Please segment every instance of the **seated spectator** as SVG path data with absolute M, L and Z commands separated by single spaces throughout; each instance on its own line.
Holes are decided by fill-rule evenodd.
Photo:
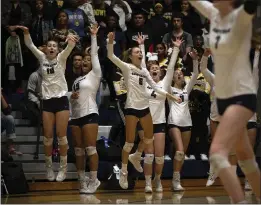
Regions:
M 111 6 L 111 7 L 119 17 L 119 24 L 123 32 L 127 30 L 126 22 L 129 22 L 131 20 L 132 14 L 132 10 L 128 3 L 126 1 L 120 0 L 106 0 L 105 3 L 106 3 Z
M 57 19 L 56 25 L 56 29 L 51 30 L 49 34 L 49 39 L 51 39 L 57 41 L 60 49 L 64 49 L 65 48 L 67 44 L 66 41 L 66 36 L 67 38 L 68 34 L 72 34 L 77 35 L 77 34 L 74 30 L 70 29 L 69 30 L 68 23 L 68 16 L 66 12 L 62 10 L 62 11 L 59 12 Z M 78 41 L 76 45 L 77 50 L 81 50 L 81 45 Z
M 15 122 L 14 118 L 11 114 L 12 109 L 11 109 L 10 105 L 8 105 L 3 95 L 1 93 L 1 132 L 2 134 L 5 130 L 6 132 L 6 137 L 8 138 L 6 144 L 9 154 L 13 154 L 22 155 L 22 153 L 18 151 L 15 150 L 13 140 L 16 139 L 15 126 Z
M 190 5 L 188 0 L 182 0 L 181 3 L 181 13 L 183 17 L 183 27 L 184 31 L 185 31 L 191 34 L 192 36 L 193 37 L 197 35 L 201 35 L 202 34 L 202 30 L 201 30 L 203 26 L 202 25 L 201 19 L 199 14 L 195 12 L 194 8 Z
M 68 0 L 70 7 L 70 8 L 63 10 L 67 13 L 68 17 L 68 22 L 67 20 L 68 25 L 68 29 L 74 30 L 79 36 L 81 41 L 81 42 L 86 41 L 90 37 L 88 33 L 90 24 L 87 16 L 83 10 L 77 7 L 79 6 L 78 0 Z
M 151 30 L 149 26 L 150 25 L 146 23 L 146 15 L 144 11 L 142 10 L 136 10 L 133 15 L 131 24 L 132 23 L 128 28 L 126 32 L 127 44 L 127 48 L 132 48 L 130 47 L 138 46 L 137 41 L 138 35 L 139 33 L 145 37 L 145 50 L 148 52 L 152 52 L 153 50 L 153 35 Z
M 32 40 L 37 47 L 41 46 L 47 42 L 48 40 L 48 35 L 51 29 L 52 30 L 54 28 L 52 20 L 45 20 L 48 19 L 44 14 L 44 0 L 36 0 L 35 3 L 34 8 L 35 6 L 35 15 L 34 13 L 32 24 L 30 29 L 31 33 Z
M 185 61 L 187 57 L 187 55 L 191 50 L 193 46 L 193 43 L 191 34 L 188 33 L 183 30 L 183 24 L 182 15 L 179 13 L 175 13 L 172 18 L 173 28 L 174 29 L 170 32 L 164 35 L 162 42 L 168 45 L 168 47 L 172 47 L 172 40 L 175 41 L 177 37 L 178 38 L 183 39 L 184 41 L 180 48 L 180 57 Z
M 88 18 L 90 24 L 95 24 L 97 23 L 95 19 L 94 14 L 93 8 L 90 2 L 86 2 L 86 0 L 79 0 L 79 4 L 78 8 L 82 9 L 85 13 Z
M 39 69 L 31 74 L 28 81 L 27 90 L 26 101 L 25 105 L 28 112 L 27 112 L 32 125 L 37 125 L 41 119 L 41 102 L 40 104 L 41 98 L 41 87 L 42 79 L 41 72 Z
M 163 16 L 163 8 L 162 4 L 158 3 L 157 3 L 154 8 L 154 14 L 150 19 L 150 26 L 153 36 L 153 41 L 154 45 L 161 43 L 164 35 L 168 32 L 168 22 Z

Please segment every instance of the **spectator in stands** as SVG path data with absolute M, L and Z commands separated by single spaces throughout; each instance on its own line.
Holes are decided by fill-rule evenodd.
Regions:
M 72 60 L 72 69 L 70 65 L 69 68 L 66 69 L 65 76 L 68 88 L 68 91 L 71 92 L 72 90 L 72 86 L 75 79 L 82 75 L 83 57 L 84 56 L 80 53 L 78 52 L 76 53 L 75 53 L 71 56 Z
M 91 24 L 95 24 L 97 23 L 95 19 L 93 8 L 90 2 L 86 2 L 86 0 L 79 0 L 79 4 L 78 8 L 82 9 L 85 13 L 88 18 L 90 24 L 93 25 Z
M 191 34 L 193 38 L 196 35 L 200 35 L 202 34 L 202 30 L 201 30 L 203 26 L 202 25 L 201 19 L 199 14 L 195 12 L 194 7 L 191 7 L 188 0 L 182 0 L 181 3 L 180 8 L 181 6 L 181 12 L 183 19 L 183 30 Z
M 153 50 L 153 35 L 151 30 L 148 23 L 147 25 L 146 22 L 146 17 L 144 11 L 140 10 L 136 10 L 133 14 L 132 19 L 132 23 L 128 28 L 126 32 L 127 44 L 127 48 L 131 48 L 132 47 L 137 46 L 138 33 L 142 33 L 140 34 L 146 39 L 145 44 L 145 50 L 149 52 L 152 52 Z
M 51 31 L 54 27 L 53 24 L 53 20 L 46 20 L 46 18 L 44 15 L 44 0 L 36 0 L 35 3 L 34 8 L 35 6 L 35 14 L 33 17 L 31 28 L 30 28 L 32 40 L 37 47 L 44 45 L 48 40 L 50 29 Z
M 173 28 L 174 29 L 170 32 L 164 35 L 163 40 L 162 42 L 168 45 L 168 47 L 171 47 L 172 42 L 171 39 L 175 41 L 176 39 L 177 38 L 185 40 L 180 49 L 180 57 L 184 60 L 186 60 L 187 56 L 187 55 L 191 50 L 193 46 L 193 43 L 191 34 L 188 33 L 183 30 L 183 26 L 182 15 L 179 13 L 175 13 L 172 18 Z
M 14 118 L 11 114 L 12 109 L 11 109 L 10 105 L 8 105 L 4 97 L 1 92 L 1 132 L 2 134 L 5 130 L 6 132 L 6 137 L 8 138 L 6 143 L 9 154 L 16 154 L 21 155 L 22 153 L 15 150 L 13 140 L 16 139 L 15 126 L 15 122 Z
M 2 42 L 5 46 L 2 47 L 2 56 L 6 56 L 5 63 L 6 64 L 2 64 L 3 74 L 7 80 L 9 81 L 5 83 L 8 84 L 8 88 L 12 88 L 12 91 L 18 89 L 17 92 L 22 92 L 21 87 L 22 80 L 24 76 L 21 68 L 24 65 L 23 60 L 23 39 L 21 33 L 15 31 L 15 25 L 22 25 L 29 26 L 31 23 L 32 15 L 30 7 L 25 3 L 20 2 L 20 0 L 12 0 L 10 1 L 6 1 L 2 3 L 1 13 L 2 37 Z M 7 70 L 4 69 L 6 65 L 8 65 Z
M 152 15 L 149 22 L 150 24 L 150 28 L 152 32 L 153 36 L 153 41 L 154 45 L 161 43 L 164 35 L 168 32 L 168 21 L 164 18 L 162 14 L 163 10 L 163 8 L 162 4 L 158 3 L 157 3 L 154 8 L 155 11 L 153 17 Z
M 45 16 L 45 20 L 49 20 L 53 21 L 56 17 L 59 11 L 63 6 L 64 5 L 64 1 L 62 0 L 44 0 L 44 13 L 43 15 Z
M 119 24 L 122 31 L 126 31 L 127 29 L 126 22 L 129 22 L 131 20 L 132 14 L 132 10 L 128 3 L 126 1 L 120 0 L 106 0 L 105 3 L 106 3 L 111 6 L 111 7 L 119 17 Z
M 51 30 L 51 31 L 49 34 L 49 39 L 51 39 L 57 42 L 58 42 L 59 47 L 60 49 L 64 49 L 66 47 L 67 43 L 66 44 L 66 39 L 68 35 L 68 34 L 72 34 L 77 35 L 77 32 L 76 32 L 68 27 L 68 14 L 64 11 L 63 10 L 58 13 L 56 25 L 56 29 Z M 77 48 L 77 50 L 81 50 L 81 45 L 79 41 L 76 46 Z
M 39 123 L 39 116 L 41 116 L 41 102 L 40 104 L 41 98 L 41 87 L 42 79 L 41 72 L 38 68 L 38 70 L 32 73 L 29 78 L 27 88 L 27 92 L 26 101 L 25 105 L 28 112 L 29 118 L 31 122 L 31 124 L 36 125 Z
M 83 10 L 77 7 L 79 6 L 78 0 L 69 0 L 68 3 L 69 1 L 70 8 L 63 10 L 67 13 L 68 19 L 68 29 L 70 29 L 76 32 L 80 38 L 80 42 L 83 44 L 84 41 L 89 41 L 89 32 L 88 34 L 90 24 L 87 16 Z

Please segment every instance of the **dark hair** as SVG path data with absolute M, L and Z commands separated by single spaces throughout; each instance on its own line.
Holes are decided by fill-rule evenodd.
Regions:
M 81 56 L 83 59 L 83 54 L 80 52 L 76 52 L 72 54 L 71 58 L 73 61 L 76 56 Z
M 151 68 L 151 66 L 152 66 L 155 65 L 156 65 L 161 69 L 158 61 L 154 62 L 150 65 L 150 68 L 149 66 L 147 69 L 149 72 Z
M 233 0 L 233 6 L 235 9 L 239 7 L 243 4 L 243 0 Z M 257 1 L 258 0 L 256 0 L 256 1 Z
M 173 12 L 172 17 L 172 22 L 174 18 L 180 18 L 183 23 L 183 15 L 179 12 Z

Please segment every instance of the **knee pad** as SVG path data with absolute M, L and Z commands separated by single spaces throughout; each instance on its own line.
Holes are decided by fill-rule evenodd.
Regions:
M 183 151 L 176 151 L 175 154 L 174 159 L 178 161 L 183 161 L 185 157 L 185 155 Z
M 210 163 L 213 167 L 213 170 L 217 173 L 222 169 L 226 168 L 231 167 L 231 165 L 228 160 L 228 158 L 217 153 L 215 154 L 211 154 L 209 158 Z
M 148 164 L 152 164 L 154 159 L 154 154 L 145 154 L 144 161 L 144 163 Z
M 130 153 L 134 145 L 134 143 L 131 143 L 125 142 L 123 149 L 125 151 L 129 153 Z
M 49 138 L 44 136 L 43 139 L 43 144 L 46 146 L 52 146 L 53 144 L 53 138 Z
M 244 174 L 249 174 L 255 172 L 257 169 L 258 171 L 258 165 L 255 159 L 250 159 L 246 160 L 238 161 L 238 163 L 240 167 Z
M 164 164 L 164 156 L 160 156 L 162 157 L 155 157 L 155 160 L 156 164 Z
M 62 137 L 58 137 L 58 144 L 61 145 L 67 145 L 68 144 L 67 137 L 68 136 L 64 136 Z
M 89 146 L 85 148 L 86 150 L 87 155 L 89 156 L 93 155 L 97 153 L 96 147 L 92 146 Z
M 84 148 L 76 147 L 74 148 L 75 152 L 75 155 L 78 156 L 85 156 L 85 152 Z
M 153 142 L 154 138 L 154 137 L 150 139 L 144 137 L 143 142 L 146 144 L 151 144 Z

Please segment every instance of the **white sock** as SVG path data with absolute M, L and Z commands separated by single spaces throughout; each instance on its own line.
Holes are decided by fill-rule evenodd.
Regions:
M 235 173 L 237 176 L 237 165 L 232 165 L 231 168 L 234 174 Z
M 51 168 L 52 166 L 52 156 L 45 156 L 45 163 L 47 168 Z
M 97 178 L 97 171 L 90 171 L 90 179 L 92 180 L 96 180 Z
M 60 167 L 64 168 L 65 167 L 67 166 L 67 155 L 65 156 L 60 156 Z
M 127 173 L 127 164 L 123 164 L 122 162 L 122 169 L 121 167 L 122 172 Z
M 174 170 L 173 175 L 173 179 L 176 180 L 180 180 L 180 172 L 175 172 Z
M 155 177 L 155 180 L 160 180 L 161 179 L 161 175 L 157 175 L 156 173 Z
M 89 178 L 90 178 L 90 172 L 86 172 L 85 175 L 86 176 Z
M 83 170 L 78 170 L 77 173 L 78 171 L 78 176 L 79 180 L 84 180 L 85 178 L 85 171 Z
M 142 153 L 143 152 L 139 152 L 138 150 L 134 153 L 136 157 L 141 157 Z
M 151 175 L 145 175 L 146 184 L 152 185 L 151 184 Z

